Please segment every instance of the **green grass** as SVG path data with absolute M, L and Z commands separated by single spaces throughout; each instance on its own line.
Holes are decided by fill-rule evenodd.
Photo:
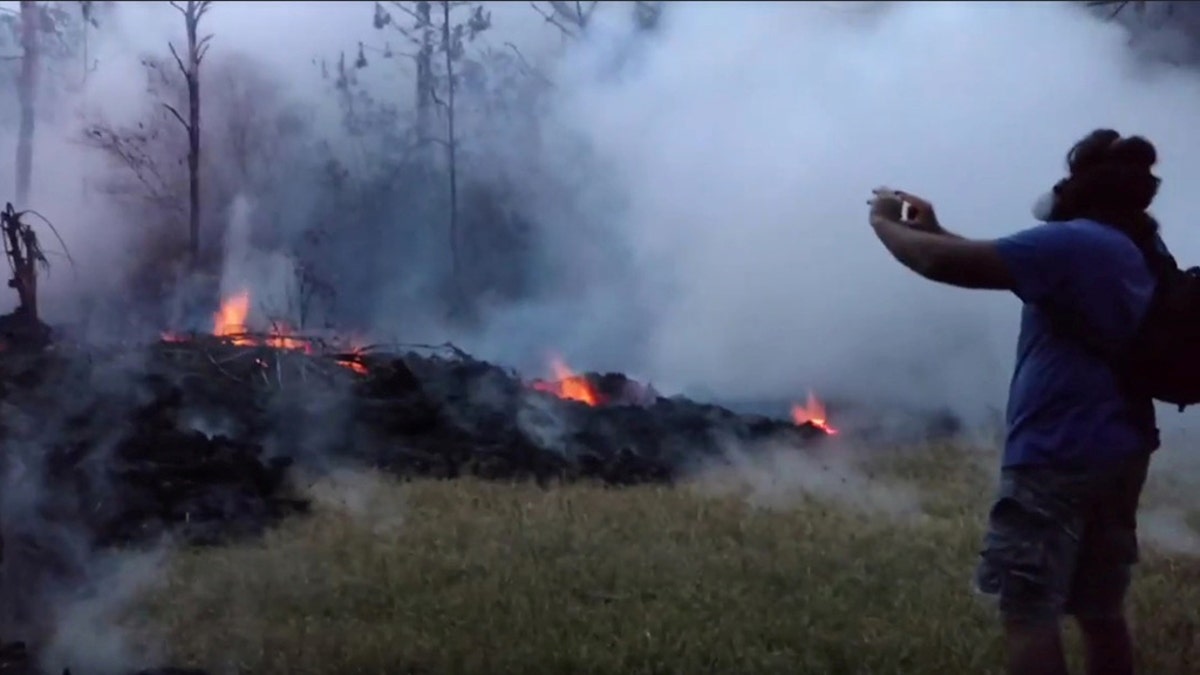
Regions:
M 831 455 L 815 460 L 784 456 L 768 466 L 706 476 L 686 487 L 611 490 L 589 485 L 550 489 L 466 481 L 399 485 L 377 477 L 354 473 L 313 487 L 320 500 L 315 516 L 286 523 L 259 542 L 232 548 L 179 552 L 172 557 L 165 580 L 139 599 L 134 616 L 142 639 L 162 638 L 173 662 L 205 666 L 216 672 L 313 673 L 1000 673 L 1001 645 L 992 609 L 968 589 L 991 483 L 987 462 L 956 447 L 894 453 L 864 465 Z M 1137 576 L 1132 608 L 1142 673 L 1200 673 L 1200 560 L 1148 548 Z M 881 501 L 862 501 L 865 493 L 894 495 Z

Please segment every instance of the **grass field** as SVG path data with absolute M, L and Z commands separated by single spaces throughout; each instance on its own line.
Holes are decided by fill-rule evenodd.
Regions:
M 205 666 L 216 672 L 313 673 L 998 673 L 1002 657 L 992 609 L 968 590 L 990 486 L 993 456 L 950 446 L 865 459 L 864 451 L 813 459 L 783 454 L 771 463 L 716 473 L 674 489 L 650 487 L 617 490 L 585 485 L 549 489 L 468 481 L 401 485 L 364 474 L 349 474 L 315 483 L 316 515 L 287 523 L 263 541 L 238 547 L 178 553 L 171 557 L 164 580 L 141 596 L 128 617 L 141 640 L 162 639 L 173 662 Z M 1147 543 L 1132 605 L 1143 673 L 1200 673 L 1200 559 Z M 1175 475 L 1156 474 L 1145 509 L 1152 515 L 1174 503 L 1179 520 L 1159 533 L 1182 540 L 1192 495 Z

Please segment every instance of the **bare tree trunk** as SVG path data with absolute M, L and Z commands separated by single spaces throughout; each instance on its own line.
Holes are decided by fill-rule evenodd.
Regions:
M 16 155 L 16 201 L 20 208 L 27 208 L 32 177 L 32 156 L 35 121 L 35 101 L 39 52 L 38 48 L 39 10 L 37 3 L 31 0 L 20 0 L 21 42 L 23 51 L 21 69 L 18 81 L 18 95 L 20 107 L 20 117 L 19 134 Z
M 434 101 L 434 87 L 432 66 L 433 44 L 433 33 L 431 21 L 431 4 L 427 1 L 417 2 L 418 25 L 422 26 L 421 31 L 421 44 L 416 57 L 417 72 L 416 83 L 417 105 L 417 130 L 419 141 L 423 147 L 427 147 L 431 137 L 431 114 Z M 433 156 L 427 153 L 422 155 L 427 159 Z
M 84 110 L 87 111 L 88 101 L 88 90 L 89 78 L 91 70 L 90 63 L 89 39 L 90 29 L 91 4 L 85 1 L 80 3 L 81 15 L 83 20 L 82 25 L 83 32 L 82 39 L 82 52 L 83 70 L 81 84 L 81 97 Z M 83 205 L 87 205 L 90 195 L 88 177 L 86 173 L 81 176 L 81 197 Z
M 169 3 L 184 16 L 188 48 L 186 65 L 173 46 L 169 44 L 171 52 L 186 83 L 188 95 L 188 116 L 186 120 L 169 104 L 164 104 L 186 130 L 188 137 L 189 199 L 189 253 L 191 265 L 195 268 L 199 264 L 201 211 L 200 190 L 201 114 L 200 67 L 207 50 L 211 34 L 202 38 L 198 36 L 198 27 L 202 18 L 212 4 L 211 0 L 190 0 L 183 6 L 173 0 Z
M 449 233 L 453 283 L 461 301 L 462 281 L 460 273 L 460 257 L 458 227 L 457 181 L 455 111 L 455 94 L 456 88 L 453 58 L 453 51 L 450 47 L 451 43 L 450 2 L 446 0 L 441 1 L 443 17 L 442 30 L 447 78 L 447 135 L 446 142 L 449 178 Z
M 199 169 L 201 148 L 200 139 L 200 101 L 199 60 L 197 48 L 197 32 L 198 16 L 192 16 L 187 25 L 187 35 L 189 50 L 188 74 L 186 78 L 189 102 L 188 134 L 189 152 L 188 157 L 189 179 L 189 252 L 193 266 L 197 265 L 200 257 L 200 218 L 201 214 Z

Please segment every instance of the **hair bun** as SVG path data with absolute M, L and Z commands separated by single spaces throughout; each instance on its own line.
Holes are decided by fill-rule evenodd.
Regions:
M 1110 129 L 1095 129 L 1073 146 L 1067 156 L 1068 172 L 1073 175 L 1086 171 L 1108 160 L 1110 151 L 1114 144 L 1120 140 L 1121 136 L 1117 131 Z
M 1133 168 L 1148 171 L 1157 163 L 1157 154 L 1155 146 L 1142 136 L 1132 136 L 1117 140 L 1110 148 L 1108 154 L 1109 161 Z

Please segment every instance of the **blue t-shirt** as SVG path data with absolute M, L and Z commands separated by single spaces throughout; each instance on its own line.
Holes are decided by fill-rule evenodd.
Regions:
M 1068 336 L 1053 332 L 1041 307 L 1053 306 L 1069 309 L 1098 342 L 1116 349 L 1131 338 L 1147 307 L 1156 284 L 1137 246 L 1122 232 L 1091 220 L 1075 220 L 1038 225 L 998 240 L 997 246 L 1015 282 L 1014 292 L 1024 303 L 1017 349 L 1017 361 L 1010 388 L 1007 410 L 1007 432 L 1003 462 L 1004 467 L 1034 464 L 1097 465 L 1155 449 L 1152 404 L 1148 401 L 1131 401 L 1119 391 L 1115 373 L 1102 356 Z M 1150 424 L 1137 421 L 1138 414 L 1149 415 Z

